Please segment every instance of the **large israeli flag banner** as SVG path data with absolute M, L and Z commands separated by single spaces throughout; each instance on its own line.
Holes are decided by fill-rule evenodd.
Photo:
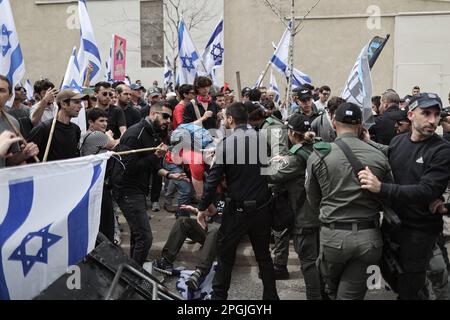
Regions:
M 68 267 L 76 264 L 84 258 L 94 247 L 99 228 L 103 185 L 106 163 L 111 153 L 93 156 L 38 164 L 21 167 L 0 169 L 0 300 L 17 299 L 32 299 L 66 272 Z

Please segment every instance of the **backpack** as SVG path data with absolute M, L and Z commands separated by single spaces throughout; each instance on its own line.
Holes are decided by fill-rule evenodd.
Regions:
M 192 122 L 188 124 L 180 124 L 177 129 L 173 131 L 170 138 L 170 142 L 172 145 L 180 143 L 190 143 L 191 149 L 206 149 L 209 144 L 213 143 L 213 139 L 211 135 L 207 130 L 202 127 L 193 124 Z

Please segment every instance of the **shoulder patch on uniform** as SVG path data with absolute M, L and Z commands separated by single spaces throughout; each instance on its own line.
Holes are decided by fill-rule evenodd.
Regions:
M 295 154 L 302 148 L 302 145 L 300 144 L 296 144 L 298 145 L 294 145 L 290 150 L 289 149 L 290 153 Z
M 318 142 L 313 145 L 314 150 L 318 151 L 318 152 L 324 156 L 328 155 L 331 151 L 331 144 L 327 142 Z
M 274 119 L 273 119 L 270 117 L 269 117 L 265 119 L 265 123 L 266 122 L 271 125 L 275 123 Z

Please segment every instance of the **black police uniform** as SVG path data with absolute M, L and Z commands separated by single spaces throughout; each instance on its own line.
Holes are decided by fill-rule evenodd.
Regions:
M 258 146 L 258 134 L 252 129 L 248 129 L 246 124 L 237 127 L 232 135 L 223 140 L 216 150 L 216 162 L 211 169 L 206 181 L 202 198 L 198 209 L 204 211 L 211 204 L 223 175 L 225 175 L 229 196 L 226 202 L 226 206 L 218 236 L 218 246 L 217 250 L 218 262 L 218 268 L 213 283 L 213 290 L 212 299 L 226 299 L 230 285 L 232 269 L 234 264 L 237 247 L 242 237 L 247 234 L 250 239 L 261 273 L 264 288 L 263 299 L 278 299 L 275 281 L 273 263 L 269 249 L 271 222 L 271 215 L 269 209 L 270 195 L 266 178 L 261 173 L 263 159 L 251 159 L 255 155 L 259 155 L 259 152 L 255 153 L 253 147 Z

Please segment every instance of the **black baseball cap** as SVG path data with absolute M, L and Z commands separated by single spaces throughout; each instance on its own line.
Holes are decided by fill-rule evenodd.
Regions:
M 335 120 L 342 123 L 352 124 L 354 125 L 363 123 L 362 122 L 362 112 L 360 107 L 353 103 L 345 102 L 347 103 L 342 103 L 337 109 L 335 113 Z
M 289 128 L 294 131 L 299 132 L 304 132 L 311 131 L 311 124 L 310 119 L 306 116 L 299 113 L 295 113 L 295 114 L 291 116 L 288 122 L 288 128 Z
M 441 111 L 442 109 L 442 102 L 440 98 L 437 94 L 433 93 L 422 93 L 416 96 L 413 96 L 409 104 L 409 111 L 412 111 L 418 107 L 422 109 L 424 109 L 434 107 L 438 107 Z
M 311 90 L 304 88 L 303 88 L 299 91 L 297 97 L 298 95 L 299 100 L 303 101 L 308 100 L 312 98 L 313 98 L 313 94 L 312 94 Z
M 395 111 L 387 113 L 392 120 L 396 122 L 403 121 L 408 121 L 409 123 L 409 120 L 407 116 L 407 110 L 397 110 L 399 111 Z
M 245 108 L 248 114 L 249 114 L 258 109 L 261 109 L 261 107 L 258 103 L 254 103 L 250 101 L 248 101 L 244 103 Z
M 244 87 L 241 92 L 241 96 L 243 97 L 248 96 L 250 92 L 252 89 L 249 87 Z

